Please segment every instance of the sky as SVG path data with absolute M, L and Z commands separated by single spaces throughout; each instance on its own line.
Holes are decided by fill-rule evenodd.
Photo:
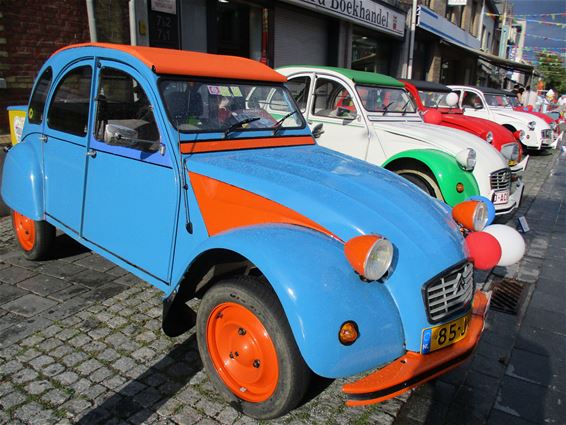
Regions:
M 551 17 L 537 16 L 523 17 L 527 20 L 527 26 L 525 42 L 525 47 L 538 49 L 543 47 L 556 49 L 563 54 L 561 58 L 566 59 L 565 55 L 566 51 L 566 28 L 554 25 L 547 25 L 528 21 L 535 20 L 562 23 L 566 23 L 566 16 L 555 17 L 554 22 Z M 513 15 L 556 13 L 566 13 L 566 0 L 508 0 L 513 6 Z M 536 59 L 536 53 L 528 50 L 524 52 L 524 59 L 531 60 Z M 519 20 L 524 18 L 518 16 Z

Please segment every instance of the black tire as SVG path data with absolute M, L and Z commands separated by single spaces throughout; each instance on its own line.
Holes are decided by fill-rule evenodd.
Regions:
M 304 396 L 309 384 L 311 373 L 299 351 L 282 307 L 276 295 L 268 284 L 255 277 L 240 277 L 219 282 L 207 291 L 199 307 L 196 327 L 199 351 L 205 369 L 212 383 L 222 396 L 236 409 L 251 417 L 258 419 L 270 419 L 282 416 L 297 406 Z M 243 307 L 260 321 L 272 341 L 276 354 L 278 372 L 275 389 L 267 399 L 257 402 L 247 401 L 230 389 L 219 373 L 212 360 L 208 344 L 207 332 L 209 326 L 215 329 L 209 322 L 216 323 L 223 315 L 215 313 L 214 318 L 210 315 L 227 303 Z M 229 357 L 232 358 L 232 350 Z
M 420 171 L 407 169 L 395 171 L 397 174 L 401 176 L 415 185 L 424 192 L 433 197 L 438 199 L 443 200 L 442 194 L 440 188 L 437 183 L 435 179 L 427 173 Z
M 25 257 L 29 260 L 42 260 L 48 258 L 50 252 L 54 244 L 56 231 L 55 227 L 45 221 L 36 221 L 28 219 L 14 211 L 11 214 L 13 227 L 16 235 L 16 240 L 23 251 Z M 22 229 L 18 229 L 23 218 L 30 221 L 33 227 L 34 235 L 33 240 L 28 240 L 29 245 L 22 241 Z

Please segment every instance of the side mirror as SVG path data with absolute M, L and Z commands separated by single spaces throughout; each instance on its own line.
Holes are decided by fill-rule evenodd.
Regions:
M 354 112 L 347 108 L 339 106 L 337 109 L 336 113 L 337 117 L 339 117 L 346 120 L 354 120 L 357 116 L 357 112 Z
M 323 123 L 316 124 L 314 128 L 313 126 L 312 133 L 314 138 L 317 139 L 324 133 L 323 127 Z
M 114 124 L 106 124 L 104 132 L 104 142 L 109 145 L 124 146 L 130 147 L 134 145 L 136 141 L 139 133 L 135 130 L 127 127 Z

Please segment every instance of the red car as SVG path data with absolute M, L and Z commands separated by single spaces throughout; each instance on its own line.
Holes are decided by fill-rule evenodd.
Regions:
M 485 140 L 491 144 L 507 158 L 512 171 L 521 171 L 525 169 L 529 156 L 523 158 L 521 146 L 519 141 L 522 136 L 519 132 L 513 133 L 503 126 L 489 120 L 464 115 L 462 110 L 457 105 L 457 95 L 452 103 L 449 94 L 453 92 L 449 87 L 439 83 L 417 80 L 402 80 L 406 88 L 413 96 L 416 102 L 418 109 L 422 112 L 424 121 L 432 124 L 436 124 L 457 129 L 471 133 Z

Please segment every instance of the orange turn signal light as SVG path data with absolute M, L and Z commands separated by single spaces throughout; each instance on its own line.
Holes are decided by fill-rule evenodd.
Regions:
M 359 336 L 359 332 L 357 324 L 353 321 L 346 321 L 341 327 L 339 333 L 339 339 L 342 344 L 347 346 L 353 344 L 357 340 Z

